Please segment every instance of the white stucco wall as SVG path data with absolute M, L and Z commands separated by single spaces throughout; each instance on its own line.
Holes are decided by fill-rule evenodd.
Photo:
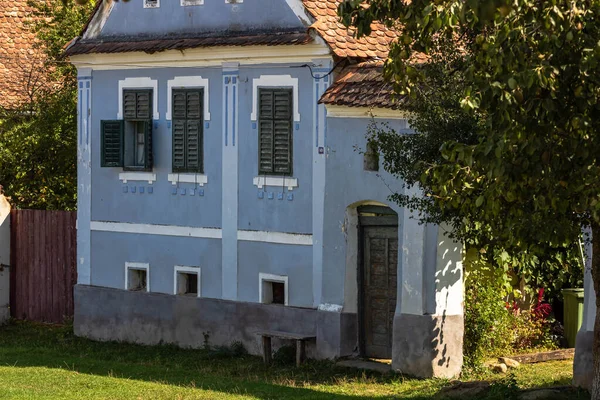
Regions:
M 590 332 L 594 331 L 595 315 L 596 310 L 595 305 L 595 291 L 594 291 L 591 273 L 591 258 L 592 250 L 590 240 L 586 246 L 586 261 L 584 277 L 584 287 L 585 291 L 584 304 L 584 318 L 581 330 L 585 330 Z
M 1 265 L 10 265 L 10 206 L 2 194 L 0 195 L 0 324 L 4 323 L 9 317 L 9 269 L 5 267 L 3 269 Z
M 464 306 L 463 273 L 463 256 L 462 245 L 455 242 L 446 236 L 446 231 L 444 227 L 439 227 L 437 238 L 437 251 L 435 281 L 435 315 L 462 315 Z

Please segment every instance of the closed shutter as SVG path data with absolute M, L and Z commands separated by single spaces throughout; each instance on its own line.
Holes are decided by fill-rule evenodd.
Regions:
M 291 175 L 293 162 L 292 155 L 292 110 L 293 106 L 291 89 L 259 89 L 259 174 L 284 175 Z
M 173 118 L 172 129 L 173 143 L 172 166 L 173 172 L 192 172 L 203 173 L 203 123 L 202 119 L 203 101 L 203 90 L 173 90 Z
M 152 90 L 124 90 L 123 97 L 123 111 L 124 119 L 129 120 L 137 119 L 150 120 L 152 117 Z
M 122 120 L 106 120 L 101 122 L 101 167 L 123 167 L 123 142 L 124 124 Z

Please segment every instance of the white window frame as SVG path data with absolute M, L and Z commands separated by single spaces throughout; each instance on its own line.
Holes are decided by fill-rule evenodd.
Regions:
M 146 273 L 146 292 L 151 292 L 150 279 L 149 263 L 129 262 L 125 262 L 125 290 L 130 291 L 129 284 L 129 270 L 144 270 Z
M 158 109 L 158 81 L 147 77 L 134 77 L 130 78 L 127 78 L 123 80 L 119 80 L 118 87 L 119 92 L 118 95 L 118 111 L 116 119 L 123 120 L 123 92 L 127 89 L 151 89 L 153 92 L 153 120 L 160 120 L 160 115 Z
M 129 181 L 147 181 L 150 185 L 158 179 L 156 173 L 146 172 L 119 172 L 119 178 L 125 185 Z
M 203 109 L 203 121 L 210 121 L 211 118 L 209 104 L 209 79 L 203 78 L 200 76 L 179 76 L 167 81 L 167 85 L 168 91 L 166 120 L 172 120 L 172 93 L 173 89 L 188 89 L 201 88 L 204 90 Z
M 266 303 L 265 300 L 263 290 L 263 284 L 269 282 L 275 282 L 284 284 L 284 297 L 285 295 L 284 304 L 287 307 L 289 302 L 289 297 L 288 276 L 278 275 L 266 273 L 259 273 L 259 303 L 266 304 L 273 304 L 271 303 Z
M 253 178 L 253 183 L 257 188 L 261 189 L 266 186 L 267 187 L 274 187 L 279 188 L 286 187 L 290 191 L 298 187 L 298 182 L 297 178 L 287 177 L 281 177 L 266 175 L 262 175 Z
M 298 78 L 294 78 L 290 75 L 262 75 L 258 78 L 254 78 L 253 81 L 252 110 L 251 117 L 251 121 L 257 121 L 258 113 L 258 90 L 261 88 L 271 87 L 284 88 L 292 88 L 293 92 L 293 118 L 295 123 L 300 122 L 301 117 L 299 111 L 299 101 L 298 82 Z
M 147 9 L 151 9 L 160 8 L 160 0 L 156 0 L 156 4 L 157 5 L 153 6 L 148 5 L 148 4 L 147 0 L 144 0 L 143 3 L 143 8 Z
M 201 187 L 202 187 L 208 183 L 208 176 L 204 174 L 194 173 L 168 173 L 168 181 L 175 185 L 179 183 L 187 183 L 196 184 Z
M 176 265 L 174 268 L 174 278 L 173 295 L 179 295 L 178 290 L 178 274 L 181 273 L 192 274 L 196 274 L 198 278 L 197 281 L 197 296 L 198 298 L 202 297 L 201 290 L 202 283 L 201 274 L 201 267 L 196 267 Z

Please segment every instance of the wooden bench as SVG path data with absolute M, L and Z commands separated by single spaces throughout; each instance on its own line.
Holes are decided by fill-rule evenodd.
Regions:
M 276 338 L 296 341 L 296 365 L 299 367 L 305 358 L 305 342 L 311 340 L 315 340 L 317 336 L 313 335 L 300 334 L 281 331 L 260 331 L 255 334 L 262 336 L 263 354 L 263 359 L 266 364 L 271 364 L 272 360 L 272 346 L 271 339 Z

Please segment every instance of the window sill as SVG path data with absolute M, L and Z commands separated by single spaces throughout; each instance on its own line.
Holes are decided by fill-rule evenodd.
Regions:
M 123 183 L 127 183 L 129 181 L 147 181 L 150 185 L 158 179 L 155 173 L 147 172 L 123 172 L 119 174 L 119 178 Z
M 198 186 L 203 186 L 208 183 L 208 179 L 207 175 L 202 174 L 186 173 L 173 173 L 168 175 L 168 179 L 174 186 L 178 183 L 192 183 L 200 185 Z
M 293 189 L 298 187 L 298 180 L 295 178 L 287 177 L 265 176 L 261 176 L 253 178 L 253 184 L 260 189 L 265 186 L 276 187 L 287 187 L 289 191 L 292 191 Z

